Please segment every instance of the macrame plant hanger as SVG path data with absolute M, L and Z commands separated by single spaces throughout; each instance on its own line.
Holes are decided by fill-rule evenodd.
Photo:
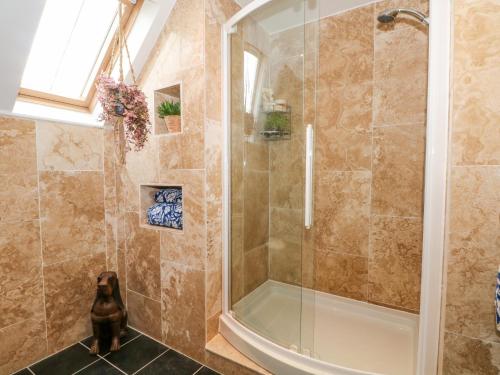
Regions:
M 123 62 L 123 49 L 125 49 L 130 71 L 134 85 L 137 85 L 136 76 L 131 60 L 126 38 L 124 37 L 122 19 L 122 4 L 120 0 L 117 0 L 118 6 L 118 29 L 112 41 L 111 59 L 106 72 L 107 77 L 111 77 L 112 72 L 115 59 L 116 45 L 118 45 L 119 73 L 119 83 L 124 83 Z M 116 158 L 122 165 L 125 164 L 126 147 L 125 132 L 123 124 L 123 116 L 117 115 L 117 116 L 114 126 L 115 152 L 117 152 Z M 117 103 L 117 105 L 122 105 L 121 103 Z

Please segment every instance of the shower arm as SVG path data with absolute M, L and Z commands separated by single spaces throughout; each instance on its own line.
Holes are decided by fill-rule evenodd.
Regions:
M 420 12 L 416 10 L 409 8 L 398 8 L 397 11 L 399 13 L 408 15 L 412 16 L 416 18 L 421 22 L 427 25 L 429 25 L 429 19 Z

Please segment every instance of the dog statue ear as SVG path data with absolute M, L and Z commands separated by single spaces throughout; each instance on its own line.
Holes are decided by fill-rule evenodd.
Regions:
M 95 305 L 97 302 L 100 296 L 100 291 L 98 285 L 96 288 L 96 295 L 94 301 L 92 305 L 91 312 L 95 311 L 94 310 Z M 97 278 L 97 284 L 99 284 L 99 283 L 102 279 L 103 272 L 101 272 Z

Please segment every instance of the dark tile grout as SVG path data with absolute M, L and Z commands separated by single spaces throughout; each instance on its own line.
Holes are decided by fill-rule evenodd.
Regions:
M 192 361 L 198 363 L 201 367 L 196 372 L 200 371 L 202 367 L 206 367 L 213 371 L 218 372 L 212 369 L 211 369 L 190 356 L 180 351 L 171 348 L 167 345 L 159 340 L 147 334 L 136 328 L 129 325 L 129 327 L 140 333 L 142 335 L 149 338 L 162 345 L 167 347 L 167 348 L 171 349 L 180 354 L 188 358 Z
M 73 375 L 78 373 L 79 372 L 80 372 L 90 366 L 94 364 L 100 360 L 98 357 L 96 360 L 85 366 L 73 373 Z M 83 346 L 85 347 L 84 344 Z
M 152 360 L 140 368 L 131 375 L 133 375 L 137 374 L 140 371 L 151 364 L 152 363 L 165 354 L 170 351 L 170 348 L 167 347 L 167 350 L 163 352 L 156 357 Z
M 205 367 L 215 372 L 217 372 L 194 359 L 187 355 L 181 352 L 171 348 L 162 342 L 157 339 L 152 337 L 133 327 L 128 326 L 140 334 L 120 346 L 123 347 L 137 339 L 142 336 L 146 337 L 165 347 L 166 350 L 140 368 L 132 374 L 128 374 L 118 367 L 112 363 L 106 358 L 111 353 L 109 352 L 103 355 L 97 354 L 96 360 L 79 369 L 71 375 L 77 374 L 85 369 L 95 364 L 100 360 L 102 360 L 116 369 L 121 373 L 125 375 L 134 375 L 148 366 L 171 350 L 185 357 L 194 362 L 200 366 L 192 375 L 194 375 L 201 371 Z M 86 339 L 82 339 L 76 343 L 68 346 L 32 364 L 27 367 L 25 367 L 31 374 L 36 375 L 31 368 L 33 366 L 46 359 L 50 358 L 59 354 L 63 351 L 77 344 L 79 344 L 83 347 L 90 350 L 90 348 L 81 341 Z
M 195 375 L 199 372 L 201 372 L 199 371 L 205 367 L 206 366 L 202 365 L 191 375 Z

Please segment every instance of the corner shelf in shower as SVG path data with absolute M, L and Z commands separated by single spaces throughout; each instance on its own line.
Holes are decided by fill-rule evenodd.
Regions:
M 265 114 L 265 120 L 264 118 L 263 129 L 259 133 L 263 139 L 268 141 L 281 140 L 287 140 L 291 139 L 291 129 L 292 125 L 291 108 L 287 105 L 285 109 L 279 109 L 275 105 L 269 110 L 262 110 L 261 113 Z M 282 121 L 287 123 L 281 124 L 275 128 L 272 126 L 268 126 L 267 123 L 273 115 L 276 121 Z M 283 119 L 279 120 L 280 116 Z

